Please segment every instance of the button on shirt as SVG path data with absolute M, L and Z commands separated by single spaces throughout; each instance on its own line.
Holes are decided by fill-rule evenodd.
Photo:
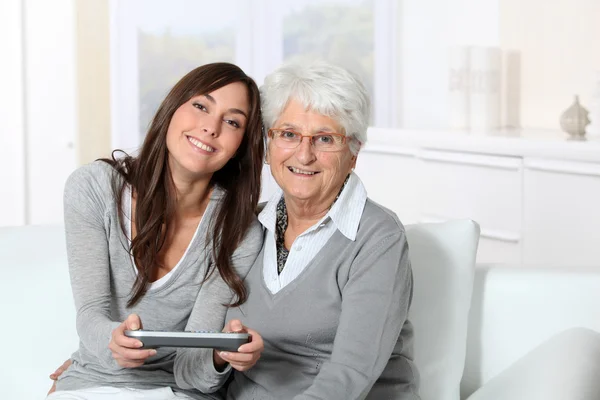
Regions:
M 351 173 L 346 184 L 339 197 L 325 216 L 314 225 L 298 236 L 292 245 L 283 270 L 278 275 L 277 264 L 276 235 L 277 204 L 283 195 L 282 189 L 278 189 L 258 216 L 259 220 L 268 231 L 266 236 L 263 263 L 263 271 L 265 282 L 272 294 L 276 293 L 298 277 L 316 255 L 326 244 L 337 229 L 349 239 L 354 241 L 367 198 L 367 193 L 365 187 L 355 173 Z

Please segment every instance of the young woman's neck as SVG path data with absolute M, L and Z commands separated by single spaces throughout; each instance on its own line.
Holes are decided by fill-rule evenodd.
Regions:
M 199 180 L 193 180 L 185 179 L 173 176 L 173 180 L 176 190 L 177 201 L 176 206 L 176 217 L 185 219 L 198 217 L 203 214 L 209 201 L 212 190 L 210 183 L 210 178 Z

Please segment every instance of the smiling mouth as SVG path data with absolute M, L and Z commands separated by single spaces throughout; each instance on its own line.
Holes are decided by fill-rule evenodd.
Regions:
M 287 167 L 289 171 L 293 172 L 292 173 L 304 175 L 309 176 L 315 175 L 319 173 L 319 172 L 312 171 L 308 171 L 302 170 L 298 168 L 293 167 L 289 166 L 291 167 Z
M 210 146 L 209 146 L 190 136 L 187 136 L 188 141 L 198 148 L 208 152 L 214 152 L 217 150 Z

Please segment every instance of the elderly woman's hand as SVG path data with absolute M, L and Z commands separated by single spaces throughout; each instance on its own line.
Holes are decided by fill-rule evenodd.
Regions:
M 243 345 L 238 348 L 237 352 L 213 351 L 213 358 L 215 365 L 218 369 L 223 369 L 227 362 L 235 369 L 239 371 L 246 371 L 256 364 L 259 359 L 264 348 L 264 343 L 262 337 L 256 331 L 244 326 L 240 320 L 235 319 L 228 322 L 224 327 L 223 332 L 249 333 L 251 337 L 250 342 Z

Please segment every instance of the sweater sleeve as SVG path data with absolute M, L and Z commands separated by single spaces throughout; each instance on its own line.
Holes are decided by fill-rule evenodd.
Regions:
M 76 328 L 82 345 L 89 351 L 96 356 L 103 367 L 114 370 L 120 368 L 114 360 L 108 347 L 112 331 L 120 323 L 111 320 L 111 297 L 108 237 L 105 226 L 104 216 L 107 209 L 106 202 L 107 193 L 101 192 L 109 189 L 110 176 L 101 166 L 92 164 L 80 168 L 71 174 L 66 183 L 64 194 L 64 219 L 69 270 L 73 295 L 76 309 Z
M 181 348 L 177 350 L 174 367 L 174 374 L 177 385 L 183 389 L 197 389 L 205 393 L 212 393 L 220 389 L 229 376 L 231 369 L 230 364 L 222 371 L 217 371 L 214 366 L 212 349 L 196 348 Z M 202 285 L 185 329 L 187 331 L 207 330 L 220 332 L 225 324 L 225 319 L 228 307 L 233 298 L 233 292 L 219 274 L 218 270 L 214 270 L 208 280 Z M 233 254 L 232 261 L 235 270 L 243 280 L 254 263 L 262 245 L 263 239 L 263 233 L 260 225 L 256 219 L 251 226 L 243 241 Z
M 311 386 L 303 393 L 295 397 L 294 400 L 337 399 L 364 399 L 385 368 L 391 355 L 407 317 L 412 295 L 412 277 L 405 234 L 401 231 L 379 240 L 372 238 L 370 246 L 364 247 L 352 264 L 349 278 L 342 290 L 342 308 L 331 357 L 322 367 Z

